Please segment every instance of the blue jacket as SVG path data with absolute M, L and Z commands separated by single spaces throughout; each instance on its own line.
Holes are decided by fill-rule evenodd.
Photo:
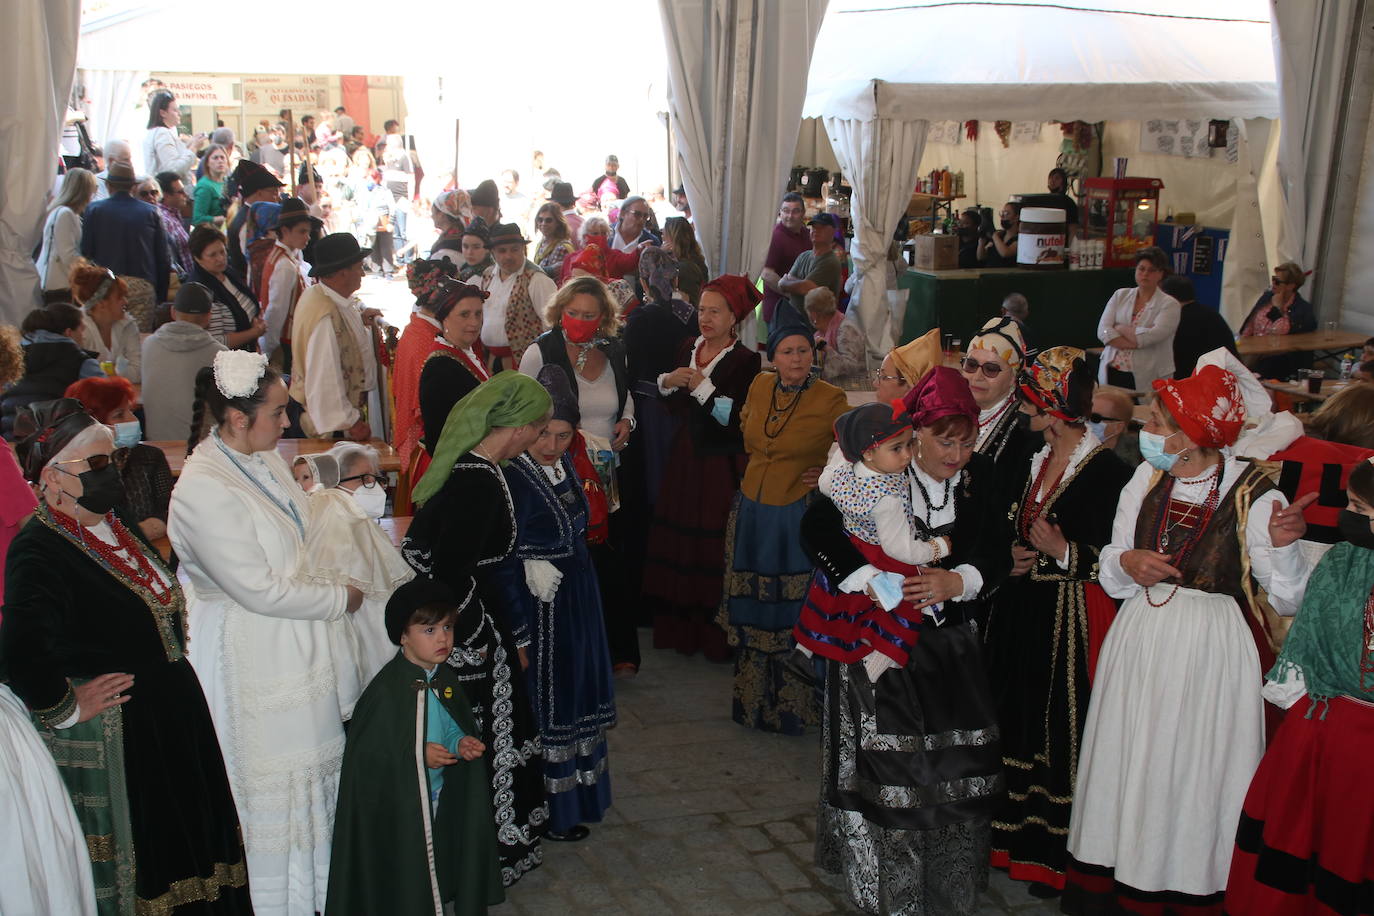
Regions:
M 91 204 L 84 213 L 81 249 L 84 256 L 118 275 L 144 278 L 154 287 L 157 304 L 167 300 L 170 265 L 170 255 L 162 223 L 155 207 L 124 192 L 116 192 L 108 198 Z

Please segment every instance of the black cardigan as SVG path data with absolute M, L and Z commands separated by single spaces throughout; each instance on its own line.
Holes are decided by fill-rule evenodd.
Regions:
M 1005 489 L 998 486 L 995 464 L 987 456 L 975 453 L 970 458 L 961 481 L 955 490 L 956 516 L 951 537 L 952 553 L 937 565 L 942 568 L 952 569 L 962 564 L 971 564 L 983 577 L 982 589 L 973 601 L 964 603 L 971 616 L 981 621 L 985 619 L 987 601 L 1011 570 L 1011 530 L 1003 503 Z M 814 564 L 834 583 L 838 583 L 868 562 L 845 533 L 840 512 L 828 498 L 820 497 L 808 508 L 802 520 L 801 533 L 803 547 Z
M 669 410 L 685 419 L 692 443 L 698 453 L 703 455 L 742 454 L 744 450 L 740 421 L 740 414 L 751 385 L 761 368 L 761 359 L 758 352 L 744 345 L 736 345 L 723 356 L 710 377 L 715 389 L 705 404 L 699 404 L 685 388 L 677 389 L 664 400 Z M 719 397 L 727 397 L 733 400 L 728 424 L 722 425 L 710 414 Z M 693 340 L 683 341 L 677 365 L 681 367 L 690 365 Z

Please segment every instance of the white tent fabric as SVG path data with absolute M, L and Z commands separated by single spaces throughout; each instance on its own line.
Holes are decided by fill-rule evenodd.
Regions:
M 0 30 L 0 84 L 9 88 L 0 100 L 0 161 L 6 164 L 0 183 L 0 319 L 17 325 L 31 308 L 41 303 L 39 277 L 30 256 L 39 239 L 43 214 L 57 164 L 55 158 L 74 75 L 81 0 L 18 0 L 7 5 L 4 30 Z
M 926 140 L 928 122 L 891 119 L 825 118 L 825 122 L 835 154 L 852 187 L 851 212 L 854 237 L 851 254 L 857 279 L 847 319 L 856 322 L 868 342 L 870 353 L 879 358 L 893 346 L 886 294 L 891 285 L 886 256 L 894 229 L 909 203 Z
M 839 162 L 855 189 L 851 216 L 865 234 L 879 231 L 879 221 L 863 210 L 878 200 L 895 200 L 900 186 L 908 196 L 919 168 L 920 146 L 914 144 L 915 162 L 895 161 L 881 147 L 868 162 L 852 144 L 847 153 L 832 122 L 887 123 L 872 135 L 889 144 L 897 134 L 896 124 L 923 125 L 930 120 L 1135 121 L 1157 118 L 1276 118 L 1278 103 L 1268 22 L 1258 18 L 1222 18 L 1091 9 L 1026 2 L 981 3 L 944 1 L 927 5 L 913 3 L 886 9 L 832 9 L 818 38 L 803 116 L 824 118 Z M 880 345 L 889 322 L 875 271 L 868 269 L 855 313 L 873 347 Z M 976 35 L 977 54 L 912 53 L 911 36 Z M 884 210 L 883 246 L 895 225 L 899 211 Z M 877 242 L 877 235 L 857 236 L 859 252 Z M 902 36 L 902 40 L 875 41 L 875 36 Z
M 87 116 L 87 128 L 92 142 L 102 146 L 110 139 L 124 139 L 140 150 L 146 123 L 146 108 L 138 110 L 143 84 L 150 76 L 149 70 L 102 70 L 82 68 L 78 72 L 78 81 L 83 89 L 82 107 Z M 139 153 L 135 158 L 136 164 L 143 161 Z
M 682 180 L 710 270 L 755 275 L 762 267 L 779 198 L 795 146 L 812 47 L 826 7 L 826 0 L 660 0 L 669 69 L 669 101 L 675 138 L 681 158 Z
M 1338 134 L 1332 127 L 1344 109 L 1343 91 L 1357 4 L 1348 0 L 1308 0 L 1302 3 L 1272 2 L 1272 6 L 1273 28 L 1273 53 L 1279 64 L 1281 122 L 1280 127 L 1279 160 L 1280 185 L 1287 203 L 1284 233 L 1279 240 L 1280 256 L 1310 267 L 1318 263 L 1323 218 Z

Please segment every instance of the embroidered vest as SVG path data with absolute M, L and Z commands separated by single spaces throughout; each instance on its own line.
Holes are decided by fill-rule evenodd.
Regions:
M 296 331 L 293 352 L 294 373 L 291 380 L 290 395 L 308 411 L 305 384 L 307 372 L 338 371 L 342 374 L 348 403 L 362 410 L 366 400 L 364 356 L 353 333 L 345 322 L 339 308 L 327 293 L 324 285 L 317 284 L 306 291 L 298 301 L 294 317 Z M 339 347 L 339 365 L 335 367 L 312 366 L 309 360 L 309 343 L 316 327 L 322 321 L 328 321 Z M 306 412 L 301 415 L 302 429 L 311 437 L 329 434 L 331 430 L 315 430 Z

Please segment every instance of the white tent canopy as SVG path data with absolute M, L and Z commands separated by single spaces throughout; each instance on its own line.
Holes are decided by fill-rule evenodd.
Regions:
M 1263 3 L 1245 0 L 1211 4 L 1207 16 L 1168 13 L 1169 2 L 1114 11 L 1070 8 L 1038 2 L 939 2 L 886 9 L 858 8 L 854 2 L 832 8 L 822 27 L 810 73 L 804 116 L 823 118 L 842 170 L 856 188 L 853 203 L 858 307 L 852 311 L 876 355 L 890 346 L 885 283 L 880 270 L 882 254 L 913 187 L 924 146 L 926 127 L 931 120 L 1146 120 L 1157 117 L 1211 119 L 1276 118 L 1279 108 L 1269 23 Z M 976 44 L 957 53 L 921 53 L 924 35 L 933 49 L 946 35 L 976 36 Z M 874 41 L 874 36 L 902 36 L 900 41 Z

